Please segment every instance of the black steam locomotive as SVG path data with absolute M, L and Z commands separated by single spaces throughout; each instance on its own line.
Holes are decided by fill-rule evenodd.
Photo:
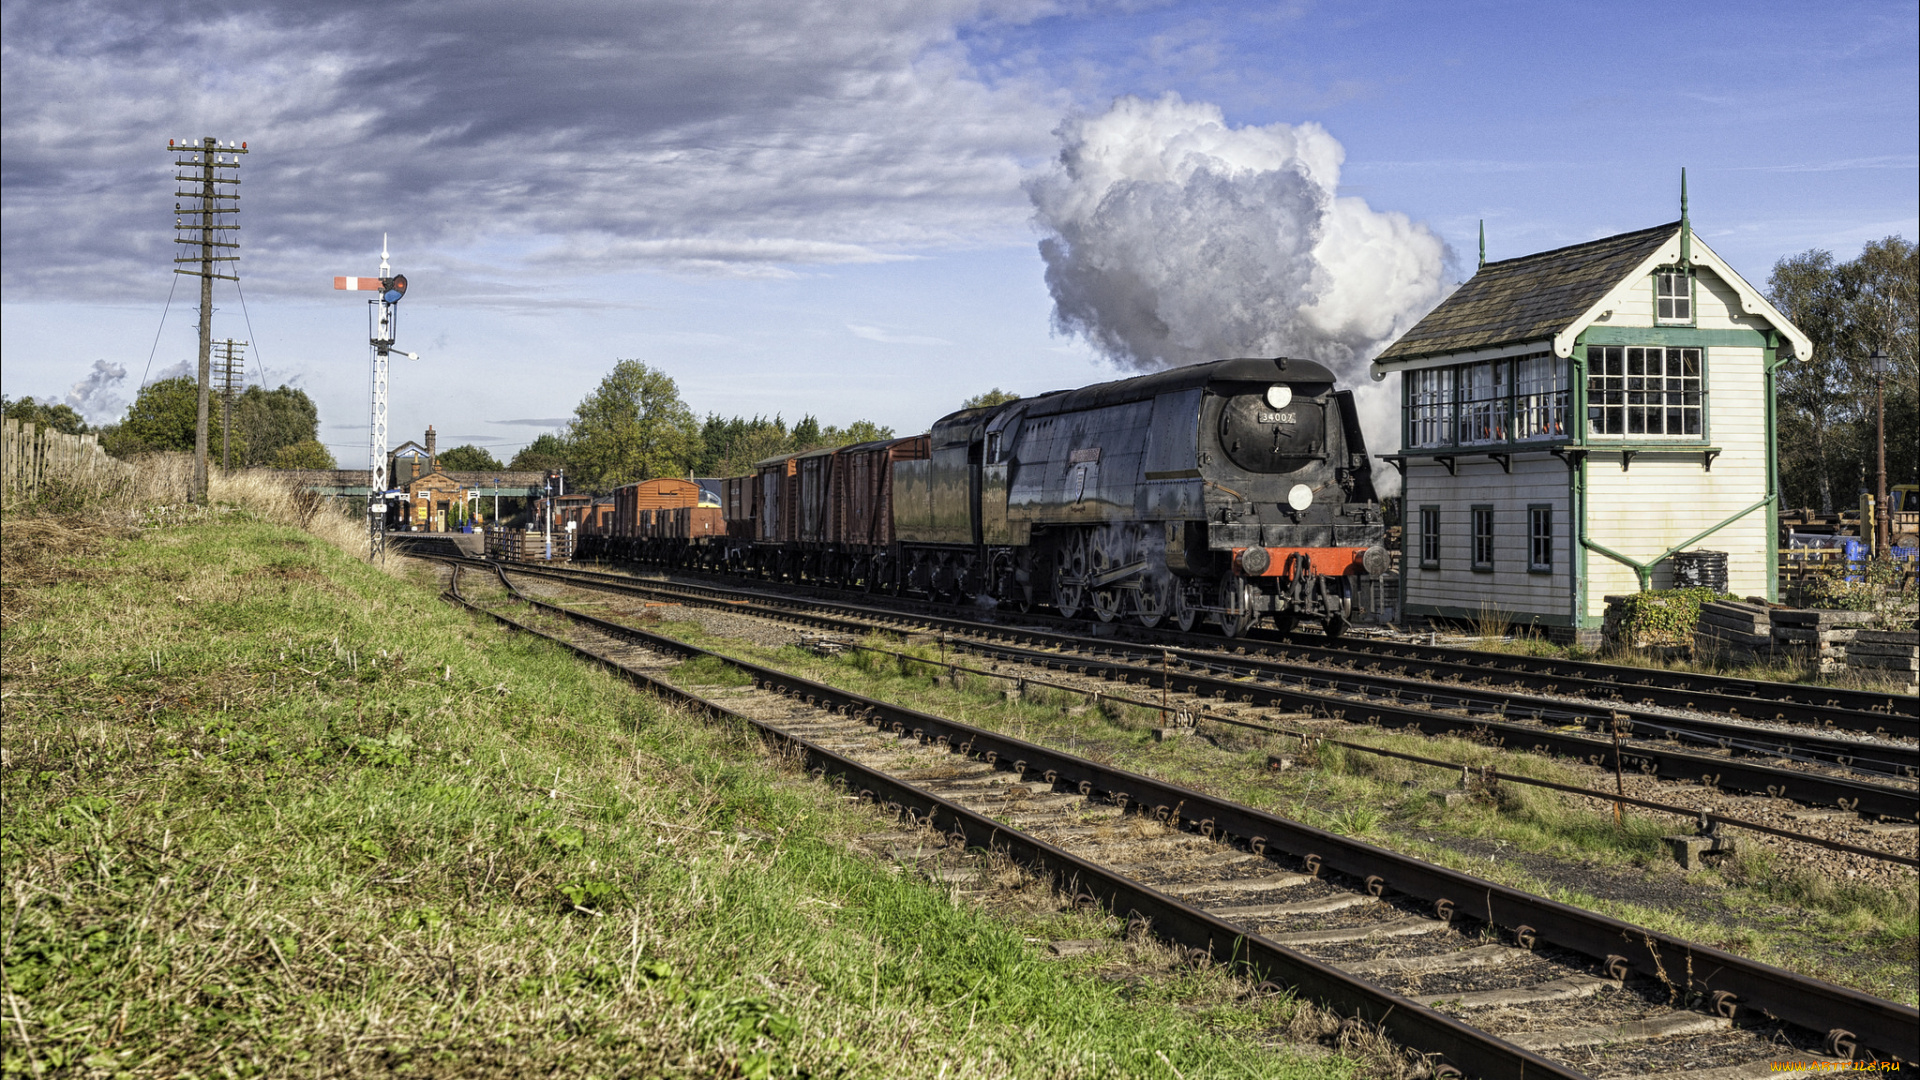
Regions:
M 1290 359 L 1230 359 L 953 413 L 938 420 L 927 435 L 767 459 L 749 476 L 719 480 L 722 526 L 699 525 L 699 509 L 620 511 L 582 550 L 789 580 L 808 580 L 1024 610 L 1046 604 L 1064 615 L 1191 627 L 1205 620 L 1238 637 L 1269 614 L 1283 631 L 1305 617 L 1335 636 L 1347 628 L 1365 576 L 1385 571 L 1384 527 L 1352 396 L 1320 364 Z
M 1302 616 L 1319 620 L 1331 634 L 1345 629 L 1357 595 L 1357 575 L 1386 569 L 1382 517 L 1351 393 L 1336 388 L 1329 370 L 1300 360 L 1232 359 L 950 414 L 933 425 L 929 459 L 895 463 L 893 512 L 907 583 L 923 591 L 989 597 L 1021 608 L 1042 602 L 1071 617 L 1085 612 L 1105 622 L 1129 616 L 1150 627 L 1166 618 L 1186 630 L 1205 618 L 1236 637 L 1269 613 L 1284 630 Z

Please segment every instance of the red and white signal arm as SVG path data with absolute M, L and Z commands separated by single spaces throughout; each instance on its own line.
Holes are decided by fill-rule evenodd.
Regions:
M 349 291 L 382 291 L 382 279 L 375 277 L 361 277 L 335 276 L 333 289 Z

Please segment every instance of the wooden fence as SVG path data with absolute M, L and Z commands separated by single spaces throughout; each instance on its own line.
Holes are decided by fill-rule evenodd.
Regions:
M 574 532 L 565 529 L 555 530 L 551 537 L 551 550 L 548 546 L 548 536 L 543 532 L 531 532 L 488 525 L 485 530 L 487 555 L 492 558 L 526 562 L 552 561 L 570 561 L 574 552 Z
M 96 434 L 71 435 L 10 419 L 0 420 L 0 488 L 8 498 L 37 499 L 55 483 L 75 487 L 116 483 L 131 475 L 131 467 L 109 456 L 99 445 Z

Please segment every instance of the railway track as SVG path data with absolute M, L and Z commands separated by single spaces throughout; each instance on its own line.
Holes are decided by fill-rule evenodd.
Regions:
M 560 636 L 459 596 L 457 564 L 449 597 L 504 623 L 548 637 L 674 701 L 747 723 L 802 758 L 814 775 L 835 780 L 901 822 L 902 858 L 953 884 L 978 879 L 982 849 L 1014 860 L 1076 904 L 1100 909 L 1175 944 L 1190 963 L 1227 965 L 1270 990 L 1287 989 L 1368 1024 L 1429 1058 L 1434 1072 L 1491 1077 L 1664 1076 L 1760 1076 L 1779 1060 L 1891 1060 L 1909 1049 L 1920 1015 L 1909 1007 L 1548 900 L 1198 792 L 1012 737 L 852 693 L 526 596 L 500 573 L 513 598 L 568 629 Z M 699 693 L 672 685 L 666 672 L 695 657 L 712 657 L 748 676 L 753 686 Z
M 1115 622 L 1109 626 L 1117 639 L 1209 649 L 1255 644 L 1319 662 L 1413 665 L 1440 678 L 1455 677 L 1480 681 L 1500 677 L 1510 687 L 1623 702 L 1711 712 L 1757 720 L 1810 725 L 1866 734 L 1920 739 L 1920 700 L 1908 695 L 1609 664 L 1486 652 L 1471 649 L 1360 637 L 1328 641 L 1306 633 L 1288 636 L 1264 628 L 1234 642 L 1215 635 Z M 1026 613 L 986 612 L 980 618 L 1048 628 L 1068 634 L 1083 632 L 1086 623 L 1036 611 Z M 790 595 L 845 601 L 854 596 L 872 602 L 874 595 L 802 583 L 781 583 L 776 586 Z M 904 609 L 932 617 L 952 617 L 965 609 L 913 598 L 887 597 Z M 776 583 L 675 570 L 676 574 L 737 591 Z
M 1255 654 L 1261 645 L 1241 646 L 1245 655 L 1099 639 L 823 602 L 752 596 L 708 586 L 658 583 L 576 569 L 515 565 L 513 571 L 591 587 L 701 602 L 805 623 L 816 628 L 857 635 L 876 629 L 942 630 L 966 651 L 1043 670 L 1066 670 L 1131 685 L 1431 734 L 1455 734 L 1495 740 L 1508 747 L 1558 755 L 1637 774 L 1774 797 L 1903 822 L 1920 817 L 1920 794 L 1908 780 L 1920 769 L 1920 746 L 1873 742 L 1696 717 L 1681 718 L 1606 701 L 1594 707 L 1480 687 L 1302 664 Z

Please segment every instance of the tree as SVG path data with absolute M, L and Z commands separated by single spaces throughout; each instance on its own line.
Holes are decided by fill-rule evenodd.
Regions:
M 456 447 L 438 454 L 438 462 L 441 468 L 451 471 L 503 471 L 503 466 L 488 450 L 469 444 Z
M 569 447 L 562 438 L 552 433 L 545 433 L 517 453 L 507 467 L 515 471 L 533 471 L 548 472 L 567 468 Z
M 892 439 L 895 431 L 890 427 L 881 426 L 867 420 L 860 420 L 852 423 L 846 428 L 828 427 L 824 433 L 824 441 L 826 445 L 838 446 Z
M 108 452 L 122 458 L 152 452 L 190 452 L 194 449 L 198 384 L 194 378 L 180 377 L 155 381 L 141 388 L 127 413 L 105 442 Z M 210 455 L 218 457 L 221 434 L 217 426 L 210 434 Z
M 1813 250 L 1778 260 L 1769 279 L 1768 298 L 1815 342 L 1812 360 L 1785 364 L 1778 371 L 1779 449 L 1783 501 L 1790 506 L 1819 505 L 1823 513 L 1854 505 L 1856 492 L 1872 487 L 1877 466 L 1873 376 L 1867 357 L 1876 348 L 1892 356 L 1896 371 L 1886 379 L 1886 442 L 1889 485 L 1915 482 L 1920 465 L 1920 360 L 1916 359 L 1916 299 L 1920 265 L 1914 245 L 1896 236 L 1868 243 L 1854 261 L 1837 264 L 1829 252 Z
M 767 418 L 757 415 L 750 420 L 738 416 L 728 419 L 709 413 L 701 429 L 701 446 L 694 463 L 695 474 L 702 476 L 737 476 L 749 472 L 755 462 L 779 455 L 893 438 L 894 430 L 867 420 L 857 420 L 845 427 L 831 426 L 821 427 L 817 418 L 807 415 L 789 432 L 782 417 Z
M 38 403 L 31 395 L 12 401 L 0 394 L 0 412 L 6 418 L 25 424 L 34 424 L 37 430 L 51 430 L 71 435 L 85 434 L 89 430 L 82 416 L 66 403 Z
M 690 409 L 681 400 L 673 378 L 637 360 L 622 359 L 575 411 L 569 430 L 570 463 L 579 488 L 604 491 L 625 483 L 660 476 L 679 476 L 688 473 L 699 448 L 700 428 Z
M 273 463 L 282 449 L 318 439 L 319 429 L 317 407 L 305 391 L 284 385 L 271 391 L 259 386 L 248 386 L 234 401 L 233 416 L 235 461 L 250 466 L 266 466 Z M 210 422 L 216 444 L 222 426 L 219 399 L 215 396 L 210 407 Z
M 279 448 L 271 461 L 271 467 L 278 469 L 329 470 L 337 468 L 336 461 L 323 444 L 314 439 L 310 439 Z
M 794 452 L 802 452 L 818 448 L 822 445 L 822 430 L 818 418 L 808 413 L 794 427 L 789 448 Z
M 966 409 L 1005 404 L 1020 400 L 1020 395 L 1002 390 L 996 386 L 990 390 L 967 399 L 962 403 L 961 408 Z

